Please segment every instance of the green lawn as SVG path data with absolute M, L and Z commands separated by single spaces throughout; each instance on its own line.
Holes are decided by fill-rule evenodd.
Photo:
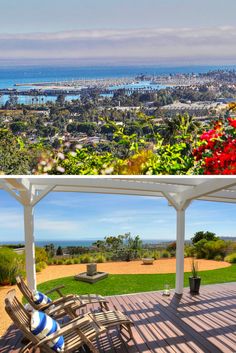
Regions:
M 77 281 L 72 277 L 66 277 L 42 283 L 38 286 L 38 290 L 44 292 L 59 285 L 65 285 L 64 294 L 75 293 L 75 294 L 94 293 L 98 293 L 105 296 L 111 295 L 122 294 L 135 293 L 149 291 L 161 290 L 164 288 L 164 284 L 169 284 L 171 288 L 175 288 L 175 274 L 135 274 L 133 275 L 109 275 L 109 277 L 94 284 L 90 284 Z M 202 285 L 218 283 L 231 282 L 236 281 L 236 264 L 234 264 L 229 267 L 222 269 L 198 272 L 202 279 Z M 185 273 L 184 280 L 184 285 L 188 287 L 188 281 L 189 273 Z M 57 296 L 49 295 L 53 298 Z

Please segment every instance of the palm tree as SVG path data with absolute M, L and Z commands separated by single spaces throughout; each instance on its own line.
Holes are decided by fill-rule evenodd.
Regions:
M 176 142 L 176 137 L 179 136 L 185 136 L 190 135 L 193 137 L 197 135 L 197 131 L 200 129 L 201 125 L 200 121 L 193 120 L 193 117 L 186 113 L 182 114 L 178 114 L 173 117 L 169 118 L 165 120 L 164 131 L 164 138 L 170 143 Z

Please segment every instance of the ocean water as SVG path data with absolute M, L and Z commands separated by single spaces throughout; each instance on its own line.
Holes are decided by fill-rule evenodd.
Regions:
M 12 88 L 17 83 L 48 82 L 57 81 L 59 82 L 68 80 L 85 79 L 113 78 L 130 77 L 142 74 L 152 75 L 159 74 L 157 75 L 184 73 L 202 73 L 216 69 L 236 69 L 236 66 L 195 66 L 173 67 L 166 68 L 162 67 L 152 66 L 110 66 L 69 67 L 33 66 L 29 67 L 23 66 L 15 67 L 11 66 L 7 67 L 2 67 L 0 62 L 0 88 Z
M 32 96 L 22 95 L 18 95 L 17 98 L 17 102 L 20 104 L 30 105 L 31 104 L 36 104 L 36 103 L 33 99 L 35 98 Z M 57 96 L 39 96 L 39 102 L 37 103 L 44 104 L 48 102 L 56 102 Z M 80 99 L 80 95 L 69 95 L 65 96 L 65 101 L 70 101 Z M 3 95 L 1 96 L 0 97 L 0 106 L 5 104 L 9 99 L 9 96 L 7 95 Z
M 97 238 L 96 239 L 80 240 L 39 240 L 35 242 L 36 246 L 43 247 L 46 245 L 50 244 L 54 244 L 55 247 L 61 246 L 62 247 L 75 246 L 90 247 L 97 240 L 102 240 Z M 158 240 L 150 239 L 142 239 L 144 244 L 159 244 L 165 242 L 171 241 L 173 240 L 164 239 L 156 239 Z M 24 244 L 24 241 L 18 241 L 0 242 L 0 245 L 9 244 Z
M 24 83 L 49 82 L 56 82 L 71 81 L 79 79 L 90 79 L 115 78 L 134 77 L 141 74 L 150 75 L 179 74 L 177 73 L 203 73 L 210 70 L 221 69 L 236 69 L 236 66 L 196 66 L 172 67 L 167 68 L 152 66 L 111 66 L 67 67 L 57 66 L 59 67 L 45 66 L 21 66 L 17 67 L 11 66 L 1 66 L 0 62 L 0 89 L 7 88 L 16 88 L 15 84 Z M 18 96 L 18 103 L 25 104 L 32 104 L 32 97 L 28 96 Z M 146 82 L 142 82 L 125 88 L 141 88 L 146 86 L 150 87 L 150 83 Z M 57 96 L 43 96 L 44 102 L 55 102 Z M 0 106 L 4 105 L 9 98 L 8 96 L 4 95 L 0 97 Z M 165 86 L 157 85 L 151 85 L 153 89 L 158 89 L 165 88 Z M 65 99 L 69 100 L 78 99 L 80 96 L 69 96 Z M 110 90 L 114 90 L 124 87 L 118 86 L 113 86 Z M 25 89 L 25 87 L 17 87 L 17 90 Z M 26 88 L 36 88 L 33 86 L 29 86 Z

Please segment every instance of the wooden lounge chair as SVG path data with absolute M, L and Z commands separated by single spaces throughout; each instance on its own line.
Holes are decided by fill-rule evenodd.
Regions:
M 115 326 L 119 326 L 121 330 L 124 329 L 128 332 L 131 338 L 133 338 L 131 327 L 132 323 L 127 316 L 118 311 L 111 311 L 96 313 L 89 313 L 74 319 L 62 326 L 59 331 L 41 340 L 33 334 L 30 329 L 30 324 L 31 316 L 30 314 L 19 301 L 16 297 L 15 290 L 11 290 L 7 295 L 5 302 L 5 309 L 8 314 L 16 325 L 30 342 L 19 352 L 29 352 L 29 349 L 39 347 L 41 352 L 54 352 L 47 344 L 47 342 L 60 336 L 64 336 L 65 346 L 64 351 L 69 353 L 73 352 L 83 345 L 87 346 L 92 353 L 99 353 L 92 341 L 95 338 Z
M 39 347 L 41 352 L 51 353 L 55 353 L 55 351 L 51 349 L 47 343 L 51 340 L 63 335 L 65 344 L 64 352 L 68 353 L 76 351 L 81 347 L 84 346 L 89 348 L 92 353 L 99 353 L 98 349 L 94 345 L 92 341 L 100 335 L 106 332 L 106 328 L 100 325 L 96 322 L 87 314 L 71 321 L 67 324 L 63 325 L 60 330 L 43 339 L 40 339 L 33 334 L 30 329 L 30 325 L 31 317 L 30 313 L 26 311 L 24 307 L 18 300 L 15 295 L 15 290 L 11 290 L 7 295 L 5 302 L 5 309 L 8 314 L 16 326 L 20 329 L 24 336 L 29 342 L 26 346 L 21 349 L 20 353 L 33 351 Z
M 91 313 L 87 314 L 98 324 L 107 328 L 108 329 L 118 326 L 119 326 L 121 331 L 123 329 L 128 332 L 129 338 L 133 340 L 133 335 L 131 327 L 133 323 L 128 317 L 121 312 L 119 311 L 105 311 L 103 312 Z
M 25 298 L 33 308 L 37 310 L 44 311 L 48 314 L 58 318 L 65 316 L 65 313 L 69 314 L 71 318 L 72 316 L 77 318 L 76 311 L 79 309 L 89 304 L 99 303 L 102 310 L 109 310 L 108 305 L 108 301 L 103 297 L 99 295 L 94 294 L 80 295 L 75 295 L 71 294 L 64 296 L 60 290 L 65 287 L 62 285 L 58 287 L 54 288 L 50 290 L 45 293 L 47 295 L 55 292 L 59 295 L 58 299 L 54 300 L 50 303 L 45 304 L 38 306 L 33 300 L 32 292 L 29 288 L 21 276 L 16 276 L 16 282 L 18 287 Z

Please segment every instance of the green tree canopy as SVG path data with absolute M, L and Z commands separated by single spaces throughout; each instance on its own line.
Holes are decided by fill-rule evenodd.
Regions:
M 199 231 L 194 234 L 193 238 L 191 238 L 193 244 L 197 243 L 198 242 L 203 239 L 207 240 L 208 241 L 214 240 L 218 240 L 218 238 L 215 233 L 208 231 Z

